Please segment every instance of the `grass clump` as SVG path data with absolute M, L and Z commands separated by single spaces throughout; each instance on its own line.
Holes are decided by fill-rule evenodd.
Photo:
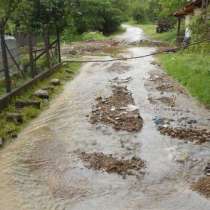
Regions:
M 210 62 L 209 55 L 204 53 L 198 53 L 194 51 L 189 50 L 181 52 L 171 55 L 173 54 L 164 54 L 158 57 L 163 67 L 167 72 L 167 73 L 173 77 L 184 86 L 186 87 L 191 94 L 191 95 L 195 97 L 200 101 L 209 107 L 210 107 L 210 70 L 209 65 L 210 67 Z

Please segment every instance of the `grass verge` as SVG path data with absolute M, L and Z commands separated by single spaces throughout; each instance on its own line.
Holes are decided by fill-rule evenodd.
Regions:
M 190 94 L 201 102 L 209 108 L 210 108 L 210 69 L 209 48 L 208 44 L 201 44 L 198 46 L 189 48 L 189 49 L 178 52 L 174 54 L 163 54 L 157 57 L 164 70 L 181 84 L 186 87 Z M 159 34 L 155 32 L 155 26 L 147 24 L 145 25 L 139 25 L 151 38 L 173 45 L 175 44 L 176 36 L 176 31 L 174 30 L 164 33 Z
M 78 71 L 80 67 L 80 64 L 76 63 L 72 63 L 63 66 L 49 77 L 45 80 L 39 82 L 35 85 L 30 88 L 30 89 L 20 96 L 15 98 L 7 108 L 0 112 L 0 138 L 4 140 L 4 145 L 7 144 L 13 140 L 17 135 L 30 121 L 36 117 L 45 109 L 49 106 L 49 103 L 51 99 L 52 99 L 59 93 L 63 90 L 63 84 L 68 81 L 71 80 Z M 58 79 L 63 83 L 59 86 L 57 86 L 49 91 L 50 100 L 41 100 L 34 96 L 34 91 L 45 88 L 50 87 L 50 81 L 54 78 Z M 41 108 L 39 109 L 31 107 L 26 107 L 22 109 L 16 109 L 15 105 L 15 101 L 19 99 L 24 100 L 33 100 L 40 101 L 41 103 Z M 14 113 L 20 113 L 23 117 L 23 121 L 25 121 L 21 124 L 16 123 L 8 121 L 6 116 L 8 112 Z
M 173 29 L 168 32 L 162 33 L 156 33 L 156 26 L 152 24 L 145 24 L 143 25 L 138 25 L 139 27 L 143 29 L 146 34 L 151 38 L 155 40 L 164 42 L 170 45 L 175 45 L 176 43 L 176 31 L 177 30 Z
M 161 64 L 168 74 L 170 75 L 187 88 L 191 95 L 198 99 L 198 100 L 204 104 L 209 108 L 210 108 L 210 70 L 209 65 L 210 67 L 210 62 L 209 55 L 208 55 L 204 53 L 199 53 L 192 51 L 189 50 L 174 54 L 164 54 L 158 57 Z

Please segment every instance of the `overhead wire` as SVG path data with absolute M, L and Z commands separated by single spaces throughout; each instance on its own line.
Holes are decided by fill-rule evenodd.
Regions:
M 184 50 L 192 46 L 207 42 L 210 42 L 210 40 L 209 39 L 206 39 L 198 41 L 187 45 L 187 47 L 184 46 L 172 48 L 167 49 L 155 52 L 144 55 L 128 57 L 119 58 L 107 59 L 106 60 L 104 59 L 90 60 L 92 59 L 86 60 L 64 60 L 63 63 L 104 63 L 109 62 L 122 61 L 138 59 L 144 58 L 156 55 L 167 53 L 175 53 L 179 51 Z

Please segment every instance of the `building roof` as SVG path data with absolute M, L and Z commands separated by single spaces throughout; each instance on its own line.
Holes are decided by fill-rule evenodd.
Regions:
M 187 3 L 184 7 L 177 11 L 173 14 L 174 16 L 179 17 L 185 16 L 189 14 L 193 13 L 196 8 L 201 8 L 202 6 L 202 0 L 192 0 L 191 2 Z

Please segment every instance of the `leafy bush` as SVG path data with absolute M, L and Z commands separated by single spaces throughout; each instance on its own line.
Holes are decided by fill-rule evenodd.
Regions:
M 123 19 L 123 14 L 120 9 L 113 7 L 113 5 L 110 0 L 91 0 L 87 1 L 81 1 L 80 4 L 75 4 L 74 6 L 74 10 L 72 16 L 75 28 L 78 33 L 81 34 L 85 32 L 92 31 L 99 31 L 104 33 L 105 34 L 111 33 L 117 30 L 121 23 Z
M 95 41 L 100 40 L 104 40 L 106 37 L 100 32 L 86 32 L 81 35 L 81 40 L 86 41 L 90 41 L 94 40 Z
M 139 5 L 133 9 L 132 14 L 133 19 L 138 23 L 144 23 L 147 19 L 146 13 L 144 9 L 144 8 Z

